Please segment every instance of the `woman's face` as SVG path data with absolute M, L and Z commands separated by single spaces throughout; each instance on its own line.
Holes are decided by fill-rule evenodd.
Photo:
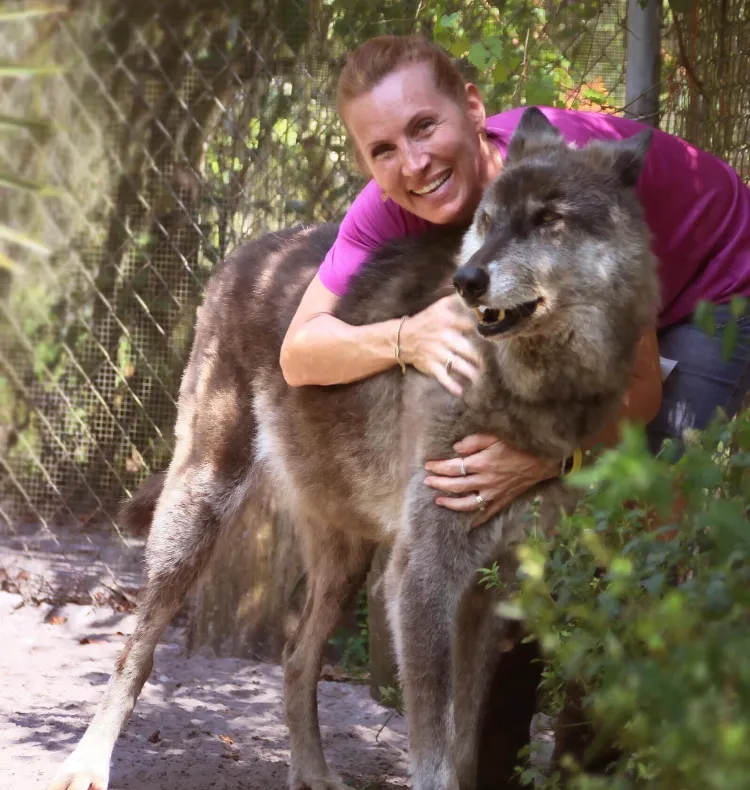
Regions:
M 436 89 L 432 73 L 426 64 L 415 63 L 392 73 L 370 91 L 351 100 L 344 110 L 345 119 L 366 169 L 386 195 L 408 211 L 435 224 L 461 223 L 470 221 L 488 181 L 488 146 L 480 143 L 479 132 L 484 128 L 485 110 L 475 86 L 467 85 L 467 104 L 463 107 Z

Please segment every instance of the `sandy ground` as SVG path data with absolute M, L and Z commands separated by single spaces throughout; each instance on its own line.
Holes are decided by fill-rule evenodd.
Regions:
M 0 535 L 0 789 L 5 790 L 36 790 L 43 787 L 82 734 L 100 697 L 117 655 L 134 626 L 135 618 L 126 600 L 137 589 L 139 545 L 124 550 L 105 535 L 64 542 L 64 554 L 45 535 L 6 535 Z M 174 626 L 166 632 L 156 652 L 155 667 L 126 730 L 114 750 L 110 790 L 286 790 L 289 744 L 281 706 L 282 679 L 280 667 L 241 659 L 220 658 L 207 651 L 187 657 L 183 650 L 183 630 Z M 330 765 L 353 787 L 362 790 L 392 790 L 408 786 L 405 723 L 400 715 L 389 719 L 390 711 L 373 702 L 366 687 L 348 683 L 320 682 L 319 703 L 324 744 Z

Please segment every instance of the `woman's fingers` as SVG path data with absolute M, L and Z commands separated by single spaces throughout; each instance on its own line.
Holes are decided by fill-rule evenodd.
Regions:
M 462 494 L 475 492 L 487 484 L 486 478 L 480 475 L 468 475 L 464 476 L 459 474 L 459 476 L 455 477 L 444 476 L 436 477 L 429 476 L 424 480 L 424 484 L 432 488 L 446 493 L 455 494 Z
M 478 509 L 478 501 L 476 492 L 468 495 L 457 497 L 437 497 L 436 504 L 458 512 L 472 512 Z
M 472 341 L 464 335 L 458 332 L 451 332 L 446 334 L 445 342 L 450 351 L 455 355 L 464 359 L 476 368 L 480 366 L 480 356 L 476 347 Z
M 460 374 L 472 382 L 476 380 L 478 376 L 478 369 L 476 365 L 462 357 L 452 353 L 449 353 L 444 361 L 443 365 L 447 374 L 455 378 L 455 374 Z
M 432 474 L 443 476 L 464 476 L 464 471 L 467 475 L 473 471 L 468 464 L 470 463 L 466 458 L 456 457 L 448 459 L 428 461 L 425 465 L 425 469 Z
M 463 390 L 461 385 L 448 371 L 445 365 L 437 364 L 433 362 L 427 371 L 452 394 L 459 398 L 463 395 Z
M 453 445 L 454 451 L 464 456 L 470 456 L 474 454 L 479 453 L 493 445 L 501 443 L 498 437 L 491 434 L 473 434 L 466 437 Z

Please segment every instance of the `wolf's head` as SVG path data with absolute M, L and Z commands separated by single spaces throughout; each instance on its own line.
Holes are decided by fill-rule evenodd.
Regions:
M 633 331 L 655 321 L 658 291 L 654 259 L 650 250 L 649 235 L 634 188 L 650 144 L 650 131 L 619 142 L 596 141 L 579 150 L 566 144 L 560 133 L 537 108 L 529 108 L 523 115 L 511 141 L 503 170 L 487 190 L 464 239 L 454 283 L 467 305 L 477 310 L 479 334 L 488 339 L 558 335 L 580 329 L 610 338 L 623 320 Z

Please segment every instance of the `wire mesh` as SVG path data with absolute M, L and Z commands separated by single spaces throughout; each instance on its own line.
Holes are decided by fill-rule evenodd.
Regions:
M 750 182 L 750 45 L 750 4 L 745 0 L 722 0 L 722 2 L 698 2 L 690 4 L 687 13 L 668 15 L 665 33 L 665 74 L 662 127 L 719 156 L 734 167 L 746 183 Z

